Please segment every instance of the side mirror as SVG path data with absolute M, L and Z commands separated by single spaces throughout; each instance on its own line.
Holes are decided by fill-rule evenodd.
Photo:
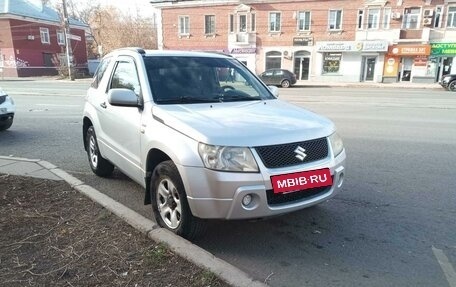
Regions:
M 116 106 L 134 107 L 138 107 L 140 106 L 138 98 L 134 91 L 133 91 L 129 89 L 120 88 L 116 89 L 113 89 L 109 90 L 108 95 L 108 101 L 111 105 Z
M 268 86 L 269 89 L 274 96 L 278 98 L 279 96 L 279 89 L 275 86 Z

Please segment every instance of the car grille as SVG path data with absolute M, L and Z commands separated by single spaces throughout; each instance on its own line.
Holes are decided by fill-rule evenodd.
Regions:
M 6 99 L 6 98 L 5 94 L 4 96 L 0 96 L 0 104 L 4 103 Z
M 286 203 L 290 203 L 304 199 L 309 199 L 313 197 L 318 196 L 327 192 L 331 189 L 331 186 L 327 187 L 321 187 L 303 190 L 304 191 L 299 191 L 288 193 L 284 193 L 274 194 L 273 190 L 267 190 L 266 192 L 268 205 L 272 206 Z
M 328 143 L 326 138 L 318 139 L 302 142 L 278 145 L 255 147 L 255 149 L 259 155 L 264 165 L 268 168 L 275 168 L 286 167 L 316 161 L 328 157 Z M 304 148 L 306 156 L 302 161 L 296 157 L 297 153 L 294 151 L 299 147 Z

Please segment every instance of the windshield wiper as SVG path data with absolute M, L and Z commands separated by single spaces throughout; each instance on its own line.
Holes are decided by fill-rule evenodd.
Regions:
M 195 103 L 209 103 L 218 102 L 218 100 L 216 99 L 206 98 L 192 97 L 186 96 L 182 96 L 178 98 L 160 99 L 158 99 L 157 102 L 159 104 L 177 104 L 190 103 L 188 104 Z

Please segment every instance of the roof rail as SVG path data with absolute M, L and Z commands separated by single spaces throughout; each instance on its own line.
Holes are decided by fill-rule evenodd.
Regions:
M 125 47 L 120 49 L 131 50 L 137 52 L 142 55 L 145 55 L 146 53 L 144 49 L 139 47 Z

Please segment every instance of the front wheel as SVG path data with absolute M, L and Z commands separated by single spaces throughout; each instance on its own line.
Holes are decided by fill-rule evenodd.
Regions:
M 205 228 L 205 223 L 200 219 L 193 216 L 190 210 L 182 180 L 175 164 L 171 161 L 166 161 L 159 164 L 154 170 L 150 186 L 151 202 L 154 215 L 157 222 L 160 226 L 169 230 L 178 235 L 188 239 L 194 239 L 204 232 Z
M 453 80 L 453 81 L 449 83 L 448 88 L 449 92 L 450 91 L 456 92 L 456 80 Z
M 8 129 L 12 126 L 13 122 L 13 118 L 12 116 L 10 117 L 4 121 L 0 121 L 0 131 L 3 131 Z
M 93 172 L 97 175 L 103 177 L 107 177 L 111 175 L 113 171 L 114 167 L 112 164 L 101 156 L 97 142 L 95 131 L 93 127 L 94 126 L 90 126 L 86 133 L 86 141 L 87 153 L 90 166 Z

